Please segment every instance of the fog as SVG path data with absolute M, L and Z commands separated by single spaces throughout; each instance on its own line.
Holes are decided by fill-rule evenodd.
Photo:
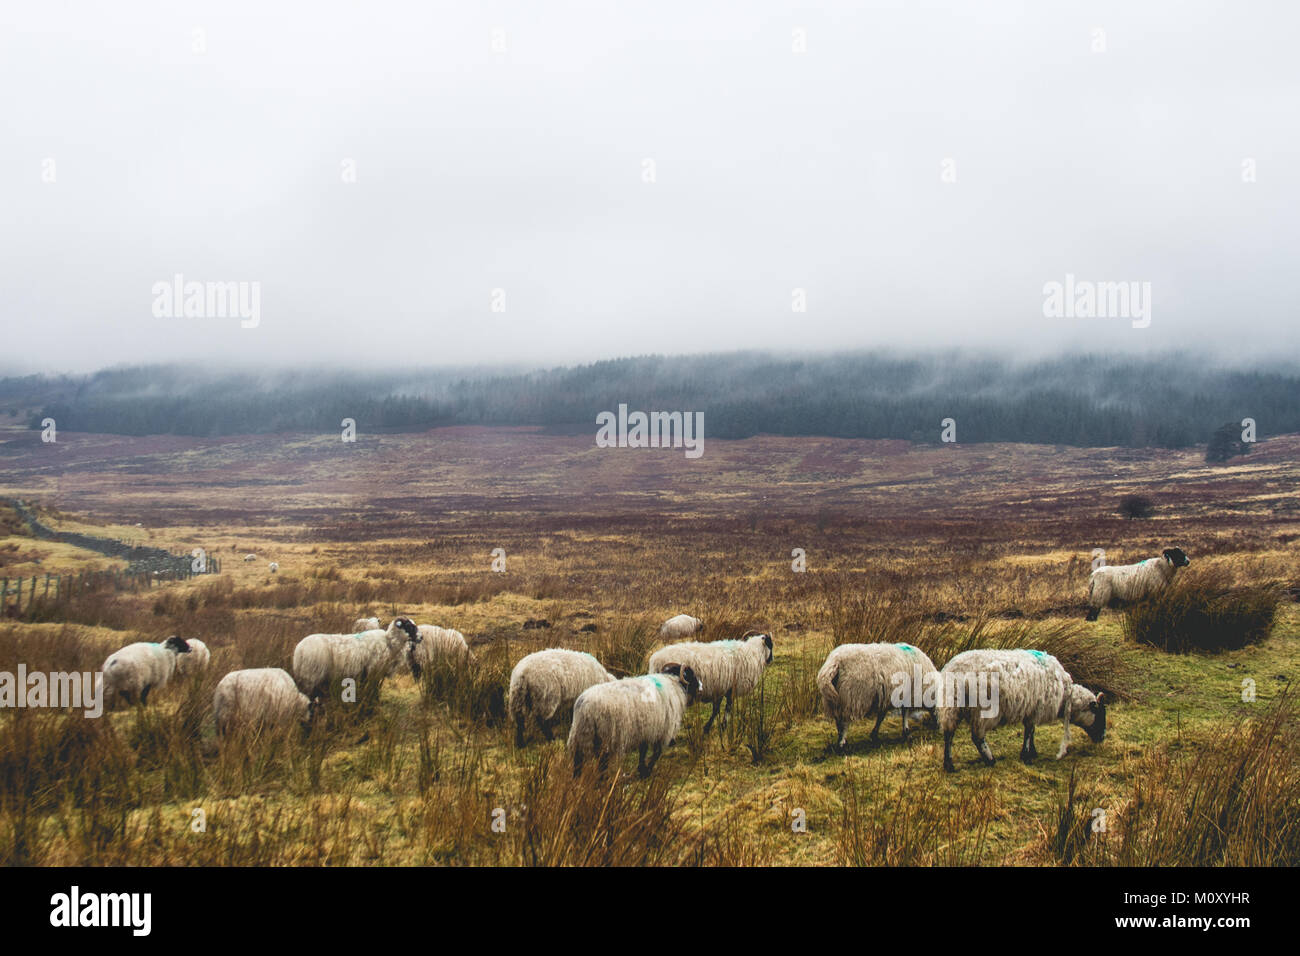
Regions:
M 1297 251 L 1300 67 L 1293 51 L 1300 10 L 1280 3 L 563 3 L 222 3 L 8 4 L 0 39 L 0 209 L 0 290 L 5 320 L 0 370 L 81 371 L 113 364 L 172 361 L 274 366 L 347 363 L 358 367 L 568 365 L 622 354 L 962 347 L 1033 357 L 1081 347 L 1129 356 L 1183 348 L 1227 360 L 1300 355 L 1291 289 Z M 1044 315 L 1045 284 L 1068 280 L 1148 288 L 1145 315 Z M 193 314 L 158 299 L 180 274 L 185 282 L 242 283 L 257 318 Z

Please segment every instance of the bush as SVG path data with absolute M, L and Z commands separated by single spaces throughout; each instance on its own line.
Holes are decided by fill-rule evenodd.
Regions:
M 1222 572 L 1202 572 L 1179 578 L 1152 598 L 1125 608 L 1122 614 L 1122 628 L 1126 639 L 1176 653 L 1235 649 L 1264 641 L 1271 632 L 1284 591 L 1275 583 L 1247 586 L 1233 586 Z
M 1134 494 L 1122 496 L 1119 506 L 1119 514 L 1131 520 L 1135 518 L 1145 519 L 1151 517 L 1155 510 L 1154 502 L 1145 496 Z

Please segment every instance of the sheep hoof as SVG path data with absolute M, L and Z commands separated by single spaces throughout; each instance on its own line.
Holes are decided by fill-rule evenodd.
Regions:
M 879 746 L 880 742 L 880 738 L 877 733 L 873 733 L 870 738 L 870 742 L 871 742 L 873 746 Z
M 1020 754 L 1020 759 L 1026 764 L 1030 764 L 1033 759 L 1033 755 L 1030 751 L 1022 750 Z
M 951 759 L 945 759 L 943 766 L 944 771 L 948 773 L 954 773 L 956 770 L 955 766 Z

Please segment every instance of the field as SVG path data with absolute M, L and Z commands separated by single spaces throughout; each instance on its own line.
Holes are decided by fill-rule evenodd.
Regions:
M 591 437 L 524 428 L 461 427 L 357 439 L 299 434 L 203 439 L 62 433 L 52 446 L 17 427 L 0 430 L 0 494 L 29 501 L 56 527 L 222 557 L 223 573 L 136 591 L 90 593 L 0 625 L 0 670 L 95 670 L 120 645 L 178 634 L 208 642 L 214 664 L 198 681 L 166 687 L 146 710 L 121 710 L 95 722 L 67 713 L 11 710 L 0 714 L 0 861 L 11 864 L 1032 864 L 1296 864 L 1300 837 L 1297 719 L 1290 687 L 1299 659 L 1300 435 L 1274 437 L 1227 466 L 1207 467 L 1201 453 L 1015 445 L 923 445 L 894 441 L 770 437 L 708 442 L 703 458 L 688 461 L 679 450 L 595 449 Z M 776 655 L 760 694 L 739 702 L 726 731 L 704 736 L 699 708 L 647 782 L 632 773 L 573 781 L 561 741 L 515 749 L 501 707 L 510 666 L 530 650 L 557 645 L 590 650 L 609 666 L 640 673 L 662 620 L 681 611 L 704 618 L 709 640 L 757 629 L 774 635 Z M 813 675 L 833 645 L 867 640 L 911 641 L 942 662 L 967 646 L 1035 646 L 1056 653 L 1080 681 L 1116 697 L 1102 745 L 1075 731 L 1067 758 L 1053 761 L 1060 725 L 1041 727 L 1037 763 L 1018 761 L 1019 728 L 994 731 L 995 768 L 981 767 L 965 732 L 958 732 L 955 775 L 941 772 L 942 739 L 927 719 L 904 745 L 897 717 L 885 721 L 879 746 L 855 723 L 846 756 L 832 753 L 833 724 L 820 714 Z M 374 707 L 336 702 L 309 735 L 271 735 L 216 747 L 210 697 L 217 679 L 235 667 L 288 666 L 295 643 L 310 631 L 346 631 L 354 618 L 370 613 L 456 627 L 470 638 L 478 661 L 467 671 L 390 679 Z M 1277 585 L 1284 596 L 1270 638 L 1234 651 L 1177 655 L 1125 641 L 1118 612 L 1084 623 L 1085 587 L 1096 547 L 1111 565 L 1141 560 L 1176 544 L 1193 557 L 1187 580 Z M 0 507 L 0 576 L 116 566 L 111 560 L 31 537 Z M 1129 492 L 1154 500 L 1153 517 L 1127 521 L 1115 506 Z M 506 571 L 492 571 L 494 549 L 504 549 Z

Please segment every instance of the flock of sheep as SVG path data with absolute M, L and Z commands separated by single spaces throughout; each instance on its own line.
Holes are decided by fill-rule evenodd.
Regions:
M 530 722 L 550 741 L 556 725 L 571 716 L 568 743 L 575 775 L 593 758 L 603 771 L 610 761 L 634 750 L 639 752 L 638 772 L 645 777 L 680 730 L 686 709 L 697 702 L 713 705 L 704 731 L 708 733 L 721 712 L 725 727 L 735 698 L 747 696 L 758 687 L 775 651 L 771 635 L 751 632 L 740 639 L 708 642 L 681 641 L 703 628 L 700 619 L 682 613 L 663 623 L 658 636 L 672 642 L 651 654 L 648 674 L 617 679 L 592 654 L 561 648 L 544 649 L 523 657 L 511 672 L 507 702 L 517 746 L 524 747 Z M 908 739 L 911 717 L 929 711 L 944 736 L 944 769 L 953 772 L 952 740 L 959 723 L 969 723 L 973 745 L 986 765 L 995 761 L 985 735 L 996 726 L 1023 725 L 1022 760 L 1037 757 L 1033 734 L 1038 725 L 1061 719 L 1064 733 L 1057 759 L 1066 754 L 1072 723 L 1100 744 L 1106 730 L 1106 700 L 1075 682 L 1056 658 L 1037 650 L 974 650 L 955 655 L 940 672 L 924 652 L 909 644 L 844 644 L 833 649 L 815 677 L 825 713 L 836 725 L 838 749 L 845 748 L 849 722 L 875 716 L 874 743 L 887 713 L 901 713 L 904 739 Z M 311 723 L 334 682 L 373 680 L 372 687 L 405 665 L 416 679 L 435 662 L 468 663 L 475 659 L 462 633 L 397 617 L 384 629 L 374 617 L 355 620 L 353 634 L 310 634 L 295 647 L 291 674 L 279 668 L 240 669 L 223 676 L 214 693 L 214 719 L 219 738 L 241 725 Z M 103 667 L 105 702 L 146 703 L 151 690 L 206 667 L 211 656 L 201 641 L 171 637 L 160 643 L 134 643 L 110 655 Z M 1170 548 L 1161 556 L 1134 565 L 1097 568 L 1090 579 L 1088 620 L 1094 620 L 1102 607 L 1148 598 L 1170 582 L 1178 568 L 1190 564 L 1182 549 Z M 969 686 L 971 697 L 899 698 L 899 674 L 940 687 Z M 997 699 L 992 709 L 974 693 L 976 683 L 996 674 Z

